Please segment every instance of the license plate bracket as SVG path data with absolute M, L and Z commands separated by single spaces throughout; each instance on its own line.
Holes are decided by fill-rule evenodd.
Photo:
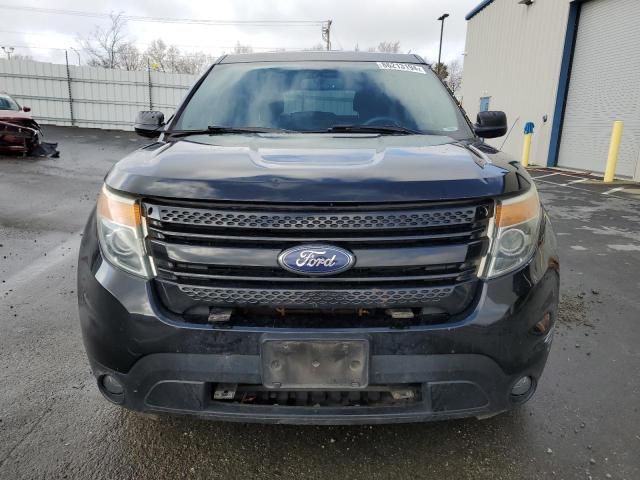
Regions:
M 266 389 L 314 389 L 337 390 L 356 390 L 368 387 L 369 369 L 369 342 L 365 339 L 352 339 L 284 340 L 264 339 L 261 344 L 261 353 L 263 384 Z

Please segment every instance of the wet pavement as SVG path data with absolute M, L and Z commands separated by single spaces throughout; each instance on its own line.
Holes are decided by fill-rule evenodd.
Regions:
M 611 192 L 593 179 L 573 184 L 581 176 L 544 176 L 555 172 L 535 171 L 541 193 L 553 219 L 562 253 L 562 314 L 547 368 L 534 398 L 518 410 L 485 421 L 469 420 L 427 424 L 362 427 L 307 427 L 229 424 L 186 418 L 148 418 L 124 411 L 104 401 L 96 388 L 83 351 L 76 311 L 75 263 L 81 228 L 94 202 L 104 174 L 118 158 L 146 142 L 129 133 L 48 127 L 47 138 L 60 143 L 61 159 L 0 158 L 0 480 L 77 478 L 82 479 L 281 478 L 594 479 L 639 479 L 640 470 L 640 199 L 632 192 Z

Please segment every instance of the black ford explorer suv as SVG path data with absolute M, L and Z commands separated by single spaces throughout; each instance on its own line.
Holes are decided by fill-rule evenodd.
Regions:
M 423 59 L 413 55 L 307 52 L 224 56 L 198 81 L 166 125 L 161 112 L 140 112 L 135 130 L 158 140 L 119 161 L 108 174 L 84 234 L 79 258 L 78 293 L 83 338 L 99 390 L 112 402 L 137 411 L 182 413 L 235 421 L 336 424 L 424 421 L 468 416 L 487 417 L 524 403 L 536 389 L 550 348 L 558 301 L 559 271 L 554 234 L 530 176 L 516 163 L 481 140 L 506 134 L 506 118 L 502 112 L 482 112 L 474 126 Z

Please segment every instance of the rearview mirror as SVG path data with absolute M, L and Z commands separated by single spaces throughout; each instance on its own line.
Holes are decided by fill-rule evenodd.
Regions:
M 484 111 L 477 114 L 477 121 L 474 127 L 475 134 L 482 138 L 495 138 L 503 136 L 507 133 L 508 129 L 507 117 L 505 113 L 501 111 Z
M 31 108 L 27 106 L 23 106 L 22 110 L 25 112 L 30 112 L 31 110 Z
M 134 129 L 137 134 L 144 137 L 151 138 L 157 137 L 161 133 L 160 129 L 164 126 L 164 113 L 157 111 L 140 111 L 137 115 L 135 120 Z

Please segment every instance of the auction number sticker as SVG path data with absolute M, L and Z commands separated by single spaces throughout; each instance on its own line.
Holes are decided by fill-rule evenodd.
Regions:
M 414 64 L 403 63 L 387 62 L 377 62 L 378 68 L 385 70 L 393 70 L 410 72 L 422 74 L 427 74 L 422 66 Z

